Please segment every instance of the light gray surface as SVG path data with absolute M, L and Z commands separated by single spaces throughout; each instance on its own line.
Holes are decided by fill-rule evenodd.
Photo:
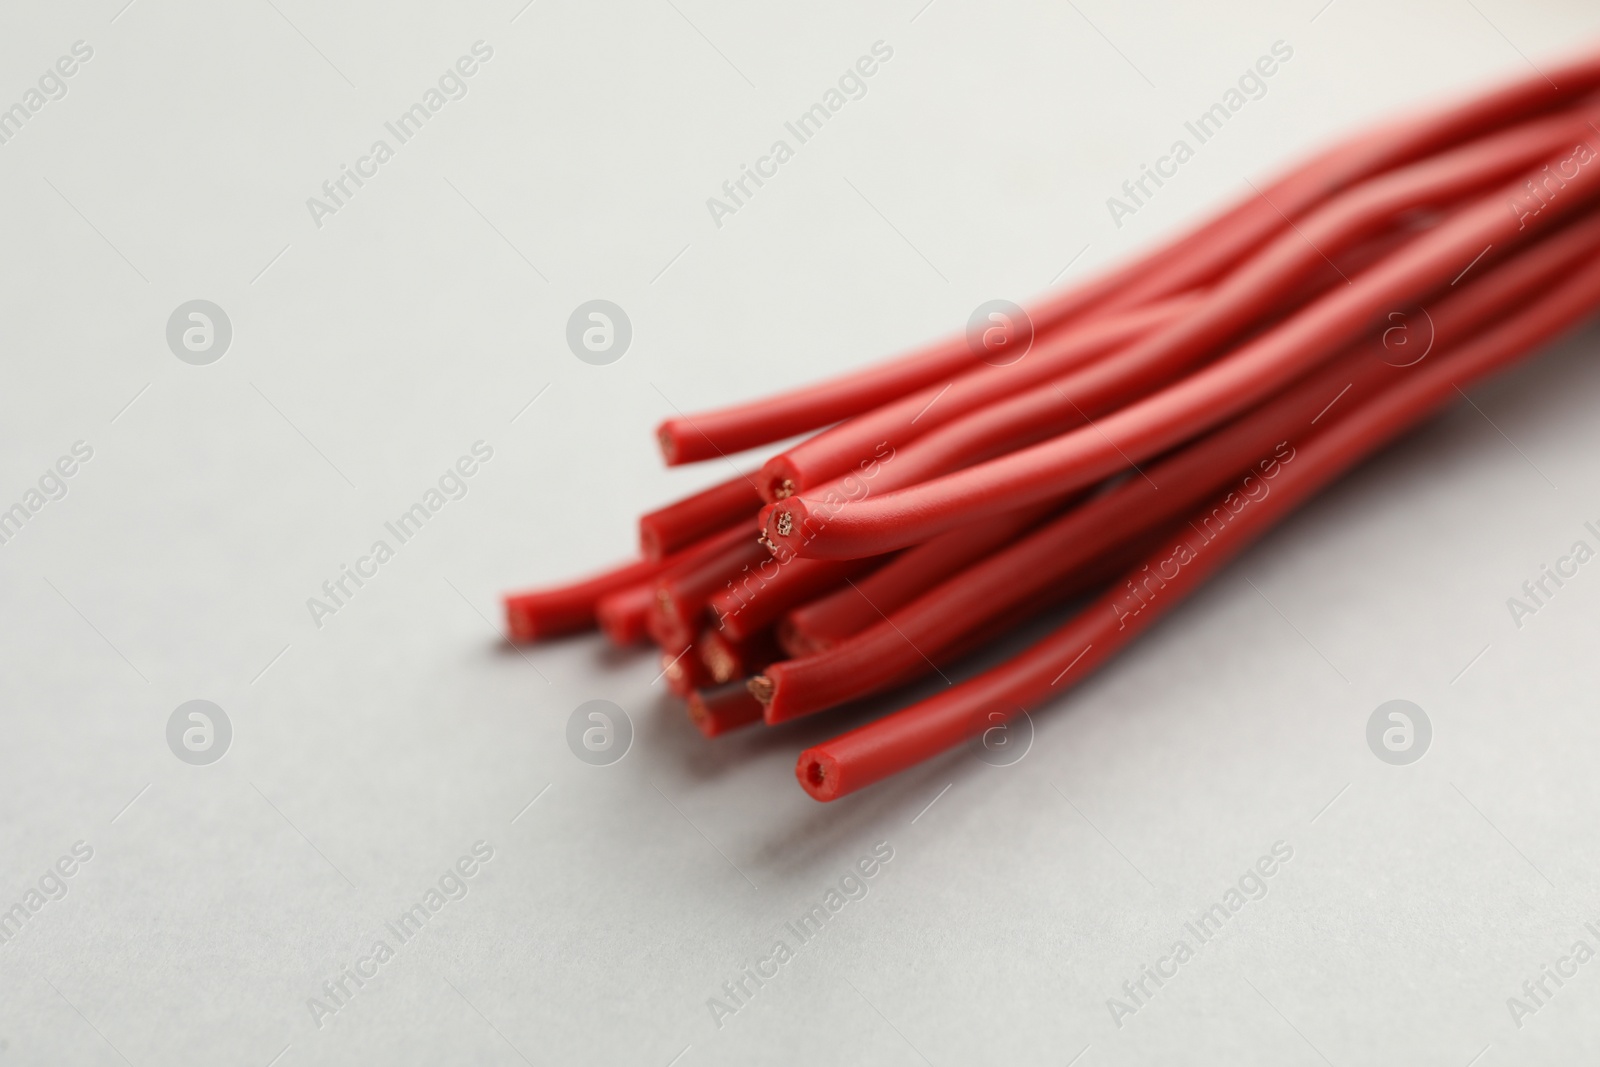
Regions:
M 1140 14 L 1111 3 L 726 6 L 679 0 L 614 5 L 201 3 L 108 0 L 7 10 L 0 35 L 0 103 L 10 103 L 80 39 L 94 55 L 0 152 L 7 225 L 0 270 L 7 389 L 0 398 L 0 507 L 9 506 L 80 439 L 94 455 L 0 552 L 4 741 L 0 748 L 0 906 L 10 906 L 79 840 L 94 854 L 0 951 L 0 1064 L 638 1063 L 1523 1064 L 1593 1061 L 1600 963 L 1588 963 L 1518 1028 L 1505 1002 L 1600 921 L 1594 853 L 1598 562 L 1518 629 L 1505 601 L 1600 519 L 1600 336 L 1591 331 L 1437 422 L 1306 509 L 1080 691 L 1042 715 L 1029 756 L 1004 769 L 958 753 L 831 807 L 807 800 L 790 778 L 795 753 L 837 721 L 706 744 L 664 695 L 653 663 L 580 640 L 519 655 L 496 646 L 497 593 L 582 572 L 629 552 L 635 514 L 727 470 L 660 471 L 647 430 L 663 415 L 755 395 L 874 359 L 955 326 L 982 300 L 1025 297 L 1129 253 L 1342 129 L 1492 77 L 1521 76 L 1600 36 L 1600 14 L 1588 1 L 1174 5 Z M 1279 39 L 1294 58 L 1138 215 L 1115 228 L 1104 202 Z M 715 227 L 704 203 L 879 40 L 894 57 L 739 213 Z M 306 202 L 479 39 L 494 56 L 337 214 L 314 226 Z M 306 603 L 480 439 L 494 457 L 338 614 L 314 626 Z M 894 858 L 746 1007 L 717 1027 L 706 1003 L 880 841 Z M 1106 1004 L 1278 840 L 1294 853 L 1213 942 L 1118 1028 Z M 1416 701 L 1434 723 L 1432 750 L 1407 768 L 1381 764 L 1363 739 L 1369 713 L 1395 697 Z M 627 708 L 637 735 L 621 763 L 587 767 L 565 745 L 568 714 L 595 697 Z M 590 367 L 565 349 L 567 315 L 593 297 L 625 307 L 635 339 L 620 363 Z M 232 347 L 209 367 L 179 362 L 163 336 L 174 307 L 211 299 L 232 319 Z M 225 708 L 235 733 L 219 763 L 190 767 L 166 747 L 168 716 L 192 698 Z M 494 855 L 408 944 L 385 929 L 481 839 Z M 307 1000 L 382 937 L 396 956 L 319 1028 Z

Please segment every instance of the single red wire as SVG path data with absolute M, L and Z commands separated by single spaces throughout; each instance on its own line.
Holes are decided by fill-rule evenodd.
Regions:
M 686 698 L 696 690 L 713 684 L 713 679 L 703 660 L 698 647 L 691 642 L 679 649 L 663 648 L 660 654 L 661 674 L 666 681 L 670 691 L 680 697 Z
M 595 607 L 595 616 L 600 629 L 612 643 L 618 646 L 628 646 L 641 641 L 647 636 L 647 619 L 656 595 L 655 582 L 652 578 L 610 593 L 600 598 Z
M 505 595 L 503 601 L 509 639 L 515 642 L 540 640 L 592 628 L 595 624 L 596 602 L 608 594 L 653 578 L 668 564 L 662 562 L 642 560 L 623 565 L 568 585 Z
M 687 697 L 687 709 L 689 718 L 702 733 L 709 738 L 762 721 L 762 706 L 749 692 L 743 679 L 722 685 L 694 690 Z
M 755 674 L 783 656 L 771 628 L 742 639 L 735 639 L 722 630 L 708 628 L 702 632 L 695 644 L 702 663 L 713 683 L 721 684 Z
M 643 514 L 639 520 L 639 535 L 642 554 L 648 560 L 660 560 L 702 539 L 754 515 L 763 502 L 755 487 L 755 476 L 742 474 L 659 509 Z

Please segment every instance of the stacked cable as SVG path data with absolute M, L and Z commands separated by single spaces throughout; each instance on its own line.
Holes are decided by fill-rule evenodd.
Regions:
M 1480 381 L 1584 322 L 1600 302 L 1600 54 L 1447 108 L 1388 124 L 1331 147 L 1187 234 L 1024 312 L 870 369 L 753 403 L 666 420 L 656 434 L 669 466 L 716 459 L 811 432 L 749 471 L 640 518 L 641 559 L 573 585 L 505 597 L 509 636 L 527 642 L 597 627 L 620 646 L 651 640 L 660 646 L 664 676 L 704 735 L 789 721 L 901 687 L 998 639 L 1044 611 L 1070 606 L 1068 621 L 1012 659 L 800 753 L 798 783 L 817 800 L 834 800 L 930 758 L 1066 692 L 1311 495 Z

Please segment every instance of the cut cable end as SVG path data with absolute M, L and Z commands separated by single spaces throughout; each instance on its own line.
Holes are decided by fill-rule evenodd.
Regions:
M 717 458 L 743 449 L 733 442 L 726 448 L 709 438 L 689 420 L 684 418 L 672 418 L 664 421 L 657 427 L 656 438 L 666 466 L 678 466 Z
M 782 563 L 791 558 L 806 555 L 801 549 L 814 534 L 810 508 L 804 497 L 794 496 L 764 506 L 760 518 L 761 528 L 768 550 Z
M 779 453 L 766 461 L 757 473 L 756 489 L 763 501 L 770 504 L 788 498 L 800 491 L 803 483 L 802 474 L 786 453 Z
M 535 641 L 538 636 L 536 621 L 517 597 L 508 596 L 503 598 L 504 613 L 507 639 L 513 643 L 525 643 Z
M 739 664 L 725 642 L 707 637 L 700 644 L 701 654 L 703 662 L 710 674 L 713 681 L 722 684 L 732 681 L 739 671 Z
M 796 779 L 801 786 L 815 801 L 828 802 L 837 799 L 842 793 L 837 764 L 833 759 L 817 749 L 809 749 L 801 753 L 796 766 Z
M 678 464 L 677 436 L 670 420 L 660 424 L 656 430 L 656 439 L 665 464 L 670 467 Z
M 700 693 L 697 691 L 690 694 L 686 702 L 686 707 L 689 719 L 702 734 L 709 738 L 717 735 L 716 724 Z
M 762 721 L 761 705 L 751 697 L 744 684 L 736 681 L 725 685 L 705 689 L 697 688 L 687 697 L 687 709 L 690 720 L 704 736 L 709 738 Z

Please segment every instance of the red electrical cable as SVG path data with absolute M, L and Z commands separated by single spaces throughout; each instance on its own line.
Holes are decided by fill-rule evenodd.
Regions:
M 1082 373 L 1044 384 L 983 408 L 930 433 L 895 454 L 892 472 L 873 483 L 878 493 L 918 484 L 1053 437 L 1114 407 L 1119 387 L 1117 375 L 1102 368 L 1091 368 Z M 1359 272 L 1356 262 L 1368 267 L 1419 235 L 1419 230 L 1409 228 L 1383 233 L 1344 266 L 1353 274 Z M 1479 271 L 1495 262 L 1497 255 L 1489 252 L 1476 266 Z M 1278 321 L 1305 302 L 1295 298 Z M 1329 261 L 1327 275 L 1340 278 L 1339 268 Z
M 781 629 L 789 637 L 791 654 L 807 654 L 857 632 L 881 617 L 873 603 L 889 614 L 960 565 L 1010 539 L 1034 519 L 1002 514 L 985 525 L 965 526 L 910 551 L 861 580 L 861 591 L 847 588 L 799 609 Z M 1454 329 L 1462 330 L 1524 297 L 1575 259 L 1594 251 L 1597 218 L 1589 215 L 1501 267 L 1493 252 L 1475 264 L 1475 274 L 1463 289 L 1428 314 L 1438 334 L 1432 341 L 1444 338 Z M 654 582 L 646 582 L 600 600 L 601 627 L 618 643 L 631 643 L 643 636 L 643 623 L 654 594 Z M 775 560 L 764 560 L 756 570 L 779 568 Z M 947 551 L 956 553 L 946 569 L 939 562 Z M 905 453 L 898 461 L 912 463 L 912 453 Z M 734 538 L 724 534 L 722 544 L 731 544 Z M 928 560 L 933 566 L 918 565 L 918 560 Z M 789 560 L 792 567 L 803 560 Z
M 1068 327 L 1037 343 L 1019 360 L 999 366 L 980 365 L 955 378 L 929 386 L 850 419 L 771 457 L 761 468 L 756 481 L 764 501 L 779 500 L 848 473 L 886 447 L 896 451 L 923 434 L 1011 394 L 1106 356 L 1128 343 L 1176 321 L 1199 304 L 1199 294 L 1185 294 L 1158 303 Z
M 638 521 L 641 552 L 647 560 L 660 560 L 702 539 L 754 515 L 763 502 L 755 487 L 756 478 L 754 473 L 742 474 L 659 509 L 643 514 Z
M 739 728 L 761 722 L 762 706 L 749 692 L 744 681 L 740 680 L 714 687 L 694 690 L 687 698 L 687 709 L 690 720 L 706 737 L 711 738 Z
M 1382 225 L 1423 205 L 1455 201 L 1543 157 L 1551 146 L 1590 128 L 1586 115 L 1562 115 L 1480 140 L 1452 153 L 1394 172 L 1328 204 L 1202 299 L 1195 311 L 1110 360 L 1101 361 L 973 411 L 968 404 L 952 414 L 966 414 L 942 428 L 932 428 L 903 455 L 896 451 L 894 469 L 876 480 L 871 490 L 881 493 L 912 485 L 1040 440 L 1096 417 L 1159 386 L 1295 293 L 1309 275 L 1334 265 L 1331 257 L 1378 237 L 1378 247 L 1393 247 L 1395 238 L 1375 233 Z M 854 420 L 778 456 L 763 468 L 763 487 L 773 478 L 810 489 L 816 480 L 803 463 L 807 448 L 861 422 Z M 868 436 L 885 435 L 911 411 L 905 401 L 891 407 L 887 421 L 874 412 Z M 926 393 L 907 398 L 920 407 L 927 402 Z M 836 450 L 822 455 L 835 463 L 845 457 Z M 818 486 L 816 496 L 832 486 Z
M 713 679 L 703 660 L 698 647 L 693 644 L 687 644 L 683 648 L 675 650 L 665 648 L 660 652 L 661 675 L 666 681 L 670 691 L 680 697 L 686 698 L 696 690 L 713 684 Z
M 1600 58 L 1588 56 L 1557 68 L 1553 78 L 1530 77 L 1480 95 L 1464 103 L 1357 135 L 1308 160 L 1210 221 L 1095 280 L 1050 298 L 1029 314 L 1039 336 L 1093 307 L 1100 311 L 1129 307 L 1208 284 L 1249 252 L 1324 199 L 1386 170 L 1575 100 L 1600 85 Z M 668 465 L 707 459 L 789 437 L 849 417 L 972 366 L 975 357 L 963 335 L 933 345 L 895 361 L 764 400 L 665 421 L 656 432 Z
M 613 643 L 627 647 L 647 635 L 649 615 L 657 599 L 657 585 L 663 577 L 695 567 L 707 559 L 750 539 L 754 533 L 754 525 L 748 522 L 705 538 L 659 563 L 634 566 L 643 570 L 645 578 L 612 589 L 593 602 L 592 619 Z M 538 593 L 531 596 L 542 597 L 547 593 Z
M 647 635 L 647 620 L 656 595 L 655 582 L 651 579 L 618 590 L 600 598 L 596 604 L 594 613 L 600 629 L 613 644 L 625 647 L 642 641 Z
M 1357 405 L 1407 372 L 1384 362 L 1382 341 L 1361 345 L 1237 421 L 1181 449 L 1143 473 L 1072 510 L 938 586 L 870 628 L 817 655 L 772 664 L 754 684 L 770 725 L 819 711 L 924 674 L 931 660 L 973 628 L 1112 550 L 1127 537 L 1168 523 L 1228 482 L 1251 470 L 1258 456 L 1264 469 L 1277 467 L 1273 444 L 1315 421 L 1336 402 Z M 1502 265 L 1493 263 L 1430 311 L 1435 330 L 1430 342 L 1447 352 L 1474 330 L 1536 294 L 1600 248 L 1600 213 L 1594 213 Z
M 1590 132 L 1600 111 L 1592 108 L 1558 114 L 1502 131 L 1387 173 L 1331 199 L 1241 265 L 1226 280 L 1208 291 L 1195 311 L 1111 361 L 1106 361 L 1080 372 L 1112 400 L 1138 394 L 1126 382 L 1142 384 L 1169 379 L 1176 372 L 1272 312 L 1310 275 L 1327 267 L 1332 258 L 1354 248 L 1416 209 L 1448 204 L 1488 190 L 1548 158 L 1551 153 Z M 1094 386 L 1068 392 L 1096 392 Z
M 1229 212 L 1235 223 L 1230 229 L 1212 234 L 1190 256 L 1170 258 L 1110 296 L 1101 307 L 1103 311 L 1139 304 L 1167 293 L 1208 284 L 1257 247 L 1327 198 L 1382 173 L 1572 103 L 1600 87 L 1600 58 L 1586 56 L 1553 70 L 1549 78 L 1539 72 L 1462 102 L 1399 119 L 1339 141 L 1240 202 Z
M 769 557 L 765 547 L 756 541 L 753 528 L 742 524 L 729 532 L 732 536 L 730 543 L 715 552 L 664 573 L 655 581 L 655 598 L 645 622 L 649 633 L 663 649 L 675 651 L 689 644 L 700 631 L 708 600 L 712 594 L 747 568 L 758 565 Z
M 1288 432 L 1298 429 L 1349 391 L 1357 401 L 1395 372 L 1359 348 L 1240 419 L 1177 452 L 1106 493 L 1096 496 L 966 569 L 870 627 L 827 650 L 804 658 L 773 663 L 756 682 L 769 725 L 811 714 L 886 688 L 926 669 L 924 664 L 975 627 L 1112 551 L 1129 538 L 1170 521 L 1230 481 L 1250 472 L 1256 462 L 1274 470 L 1282 457 L 1272 451 Z
M 1132 532 L 1115 545 L 1070 573 L 1060 573 L 1047 583 L 1033 580 L 1007 593 L 1002 602 L 976 616 L 948 640 L 941 641 L 937 649 L 923 648 L 896 659 L 893 671 L 876 664 L 871 668 L 873 685 L 851 685 L 852 679 L 836 692 L 828 707 L 913 681 L 951 665 L 1016 629 L 1046 610 L 1102 588 L 1133 561 L 1154 546 L 1156 531 Z M 800 709 L 774 707 L 772 667 L 806 665 L 807 659 L 774 662 L 767 672 L 747 680 L 748 689 L 763 705 L 764 720 L 771 726 L 824 708 Z
M 728 455 L 799 434 L 859 414 L 930 383 L 962 373 L 981 362 L 963 334 L 886 363 L 811 386 L 802 387 L 773 398 L 664 420 L 657 428 L 657 439 L 668 467 Z M 1048 329 L 1080 313 L 1116 283 L 1108 276 L 1085 288 L 1071 291 L 1048 308 L 1039 309 L 1032 319 L 1036 331 Z
M 836 592 L 793 609 L 778 624 L 779 641 L 794 659 L 823 650 L 879 621 L 886 614 L 892 614 L 921 593 L 1020 535 L 1040 519 L 1050 508 L 1039 507 L 982 518 L 904 552 L 877 569 Z
M 1496 245 L 1514 245 L 1549 228 L 1593 198 L 1600 186 L 1595 147 L 1586 141 L 1531 176 L 1553 182 L 1545 200 L 1518 183 L 1486 197 L 1259 338 L 1184 379 L 1091 425 L 985 463 L 910 488 L 816 509 L 802 496 L 766 506 L 762 518 L 766 538 L 781 548 L 810 558 L 845 558 L 882 553 L 919 542 L 962 523 L 977 509 L 1016 507 L 1080 487 L 1163 450 L 1257 402 L 1352 339 L 1391 311 L 1400 311 L 1439 288 Z
M 605 595 L 652 578 L 661 572 L 667 563 L 642 560 L 620 566 L 581 581 L 558 587 L 506 595 L 503 600 L 508 636 L 513 642 L 539 640 L 592 628 L 595 624 L 596 602 Z
M 736 576 L 708 599 L 708 608 L 721 630 L 734 640 L 744 640 L 770 627 L 790 608 L 829 593 L 882 562 L 873 558 L 846 561 L 790 559 L 781 562 L 769 555 L 755 566 Z
M 881 493 L 915 485 L 1053 437 L 1114 407 L 1122 394 L 1139 388 L 1126 382 L 1126 369 L 1109 366 L 1092 368 L 1031 388 L 972 412 L 917 439 L 894 454 L 892 469 L 873 481 L 871 490 Z M 1341 262 L 1354 274 L 1414 239 L 1420 231 L 1410 228 L 1398 228 L 1381 235 Z M 1309 285 L 1297 290 L 1277 315 L 1277 322 L 1331 286 L 1319 283 L 1313 292 Z M 1330 260 L 1326 274 L 1343 284 L 1340 268 Z M 814 489 L 809 495 L 824 496 L 834 483 Z
M 703 630 L 696 642 L 696 649 L 711 681 L 720 684 L 753 675 L 783 656 L 772 630 L 764 630 L 744 639 L 734 639 L 725 632 L 717 629 Z
M 534 641 L 592 628 L 598 624 L 619 644 L 630 644 L 643 634 L 644 614 L 634 612 L 640 602 L 637 588 L 646 587 L 653 591 L 655 581 L 675 568 L 684 568 L 756 532 L 754 524 L 747 522 L 737 529 L 720 529 L 661 560 L 639 560 L 568 585 L 506 595 L 503 599 L 509 636 L 514 641 Z M 609 598 L 611 623 L 608 627 L 600 617 L 601 604 Z M 739 517 L 749 519 L 750 511 Z
M 567 586 L 505 597 L 510 638 L 529 641 L 598 624 L 619 645 L 649 632 L 661 645 L 661 678 L 688 702 L 692 722 L 710 736 L 764 719 L 777 723 L 911 682 L 983 647 L 1043 611 L 1080 605 L 1065 626 L 1000 667 L 807 751 L 795 768 L 802 785 L 822 800 L 845 794 L 952 746 L 1075 684 L 1311 493 L 1456 394 L 1456 386 L 1511 362 L 1600 305 L 1600 52 L 1460 102 L 1345 138 L 1199 224 L 1103 275 L 1032 303 L 1023 324 L 1032 348 L 1007 366 L 970 335 L 951 337 L 893 362 L 754 403 L 666 421 L 658 434 L 669 463 L 692 462 L 822 428 L 743 475 L 646 514 L 638 525 L 644 560 Z
M 796 764 L 799 783 L 817 800 L 835 800 L 961 743 L 980 729 L 1060 693 L 1059 685 L 1070 673 L 1069 688 L 1114 654 L 1255 539 L 1328 482 L 1453 399 L 1461 387 L 1518 360 L 1591 316 L 1600 304 L 1600 260 L 1591 260 L 1514 316 L 1444 357 L 1418 364 L 1415 373 L 1317 432 L 1299 446 L 1294 461 L 1283 465 L 1269 495 L 1235 513 L 1224 498 L 1201 512 L 1204 517 L 1220 509 L 1231 517 L 1214 531 L 1185 530 L 1129 575 L 1130 584 L 1152 569 L 1160 579 L 1131 597 L 1123 587 L 1113 587 L 1063 627 L 1011 661 L 926 700 L 806 750 Z
M 655 431 L 666 464 L 672 466 L 725 456 L 842 421 L 928 385 L 955 376 L 982 364 L 984 353 L 962 333 L 892 361 L 761 400 L 664 420 Z M 1204 247 L 1206 240 L 1227 229 L 1233 220 L 1226 216 L 1090 282 L 1070 289 L 1027 313 L 1033 336 L 1042 338 L 1065 324 L 1088 316 L 1147 269 L 1181 258 L 1188 249 Z M 1153 300 L 1180 294 L 1186 286 L 1165 286 Z M 1243 214 L 1259 214 L 1257 207 L 1247 203 L 1234 210 Z

